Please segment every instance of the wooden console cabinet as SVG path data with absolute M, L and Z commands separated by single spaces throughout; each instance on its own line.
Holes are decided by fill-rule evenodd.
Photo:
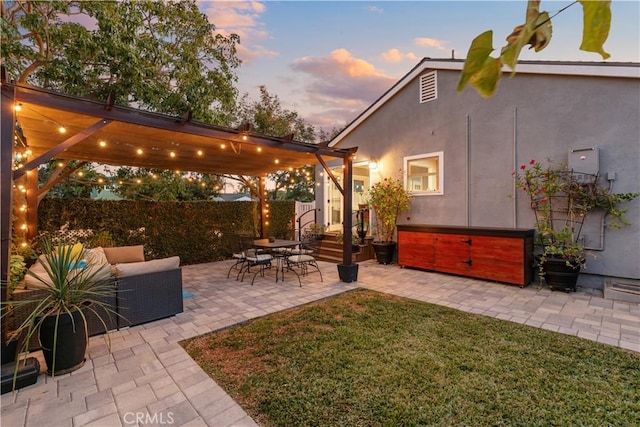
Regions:
M 402 266 L 448 273 L 526 286 L 533 280 L 533 247 L 534 229 L 511 229 L 480 227 L 437 226 L 425 225 L 398 225 L 398 263 Z

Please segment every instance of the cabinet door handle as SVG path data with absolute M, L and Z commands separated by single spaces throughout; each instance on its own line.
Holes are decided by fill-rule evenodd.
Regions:
M 469 260 L 461 261 L 461 262 L 469 265 L 470 266 L 472 265 L 472 261 L 470 258 Z
M 462 242 L 467 244 L 470 245 L 472 244 L 472 239 L 468 239 L 466 240 L 462 240 Z

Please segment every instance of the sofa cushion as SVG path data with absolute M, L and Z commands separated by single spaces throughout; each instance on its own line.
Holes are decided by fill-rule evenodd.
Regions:
M 25 276 L 25 284 L 27 289 L 34 289 L 51 287 L 53 284 L 51 279 L 42 264 L 38 261 L 29 268 L 29 272 Z M 72 277 L 82 271 L 84 274 L 91 275 L 95 273 L 94 280 L 107 280 L 112 276 L 109 264 L 96 264 L 90 263 L 83 269 L 74 269 L 70 271 L 67 277 Z M 38 275 L 38 278 L 34 277 L 32 274 Z M 45 257 L 42 254 L 40 258 Z
M 172 257 L 141 262 L 123 263 L 116 264 L 116 268 L 117 276 L 121 277 L 169 270 L 174 269 L 179 267 L 180 259 L 177 255 Z
M 133 263 L 145 261 L 144 254 L 143 245 L 137 245 L 134 246 L 107 247 L 103 248 L 106 257 L 110 264 L 129 263 Z
M 102 247 L 95 247 L 97 248 L 87 249 L 85 252 L 84 257 L 89 264 L 96 264 L 100 265 L 105 264 L 110 264 Z

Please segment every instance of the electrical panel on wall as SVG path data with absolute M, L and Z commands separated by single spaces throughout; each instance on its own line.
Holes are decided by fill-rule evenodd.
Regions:
M 569 168 L 573 170 L 575 177 L 580 181 L 585 183 L 592 182 L 594 178 L 599 172 L 599 147 L 589 147 L 591 148 L 574 149 L 569 151 L 568 162 Z

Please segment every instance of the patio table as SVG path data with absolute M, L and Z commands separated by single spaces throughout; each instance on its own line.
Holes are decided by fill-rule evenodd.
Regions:
M 282 270 L 283 281 L 284 279 L 284 267 L 283 252 L 277 250 L 279 249 L 288 248 L 293 248 L 300 245 L 300 241 L 293 240 L 279 239 L 274 239 L 272 242 L 268 239 L 258 239 L 253 241 L 253 246 L 258 249 L 268 250 L 272 254 L 276 260 L 276 282 L 278 282 L 278 275 L 280 270 Z

